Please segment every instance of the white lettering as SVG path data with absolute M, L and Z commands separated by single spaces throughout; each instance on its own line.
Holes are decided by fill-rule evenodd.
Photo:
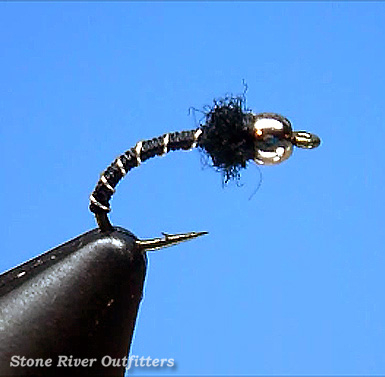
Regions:
M 93 363 L 97 361 L 97 359 L 96 358 L 92 359 L 86 359 L 88 358 L 83 359 L 79 358 L 73 358 L 73 356 L 72 355 L 68 356 L 64 355 L 59 355 L 57 366 L 58 367 L 87 367 L 92 366 Z
M 20 363 L 19 358 L 20 360 L 20 356 L 16 355 L 13 355 L 11 358 L 10 367 L 18 367 Z
M 128 365 L 126 367 L 127 371 L 128 370 L 131 368 L 132 362 L 135 357 L 136 356 L 130 356 L 128 360 Z
M 33 359 L 27 359 L 26 362 L 26 366 L 29 367 L 33 367 L 35 363 L 35 360 Z
M 68 360 L 68 356 L 63 355 L 59 355 L 58 364 L 57 362 L 57 367 L 67 367 Z
M 36 359 L 35 361 L 35 365 L 33 366 L 38 367 L 50 367 L 52 364 L 52 359 Z
M 109 358 L 108 364 L 102 362 L 103 366 L 124 366 L 128 370 L 134 367 L 174 367 L 175 363 L 174 359 L 166 359 L 168 358 L 159 359 L 157 358 L 153 359 L 149 356 L 145 358 L 144 356 L 141 357 L 133 355 L 128 358 L 116 359 L 112 359 L 108 356 L 106 356 L 102 359 Z M 123 363 L 117 363 L 117 361 L 121 362 Z
M 111 365 L 112 359 L 110 356 L 107 355 L 103 357 L 101 361 L 102 366 L 107 367 Z
M 89 366 L 92 367 L 93 363 L 98 361 L 97 360 L 96 358 L 92 358 L 94 359 L 89 359 Z
M 175 365 L 174 360 L 175 359 L 168 359 L 167 366 L 169 367 L 173 367 Z
M 10 362 L 10 367 L 20 367 L 18 366 L 25 367 L 51 367 L 52 363 L 52 359 L 48 358 L 49 359 L 41 359 L 43 358 L 35 359 L 31 358 L 27 359 L 25 356 L 13 355 Z

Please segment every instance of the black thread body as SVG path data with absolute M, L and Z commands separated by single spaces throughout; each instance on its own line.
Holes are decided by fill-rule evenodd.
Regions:
M 245 100 L 243 96 L 230 97 L 214 102 L 214 106 L 206 113 L 206 123 L 195 130 L 169 133 L 153 139 L 143 141 L 119 156 L 102 174 L 90 198 L 90 209 L 95 215 L 101 231 L 109 231 L 113 229 L 107 215 L 110 210 L 110 200 L 118 183 L 129 171 L 143 162 L 153 157 L 162 155 L 171 151 L 180 150 L 189 150 L 194 147 L 199 147 L 211 158 L 213 166 L 223 173 L 225 182 L 231 179 L 239 177 L 239 171 L 245 168 L 248 160 L 253 159 L 255 152 L 255 136 L 252 131 L 252 127 L 254 116 L 245 106 Z
M 166 152 L 178 150 L 189 150 L 195 141 L 194 136 L 197 130 L 193 130 L 189 131 L 175 132 L 167 134 L 169 139 L 165 149 L 164 141 L 167 135 L 166 133 L 162 136 L 148 140 L 142 142 L 142 146 L 138 157 L 135 147 L 131 148 L 120 156 L 103 172 L 102 176 L 104 176 L 110 186 L 115 188 L 124 175 L 118 165 L 118 160 L 120 160 L 123 166 L 124 170 L 128 173 L 130 170 L 139 165 L 137 157 L 143 162 L 153 157 L 162 155 Z M 92 194 L 96 201 L 108 209 L 108 210 L 102 208 L 96 204 L 91 202 L 90 207 L 91 212 L 98 214 L 104 214 L 109 212 L 109 203 L 113 193 L 100 178 Z

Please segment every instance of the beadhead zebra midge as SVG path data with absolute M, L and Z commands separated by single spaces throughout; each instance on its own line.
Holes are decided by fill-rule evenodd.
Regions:
M 171 151 L 198 148 L 210 157 L 214 168 L 222 172 L 225 181 L 238 177 L 249 161 L 269 165 L 277 164 L 289 158 L 294 146 L 302 148 L 316 148 L 320 143 L 319 137 L 304 131 L 293 132 L 289 121 L 281 115 L 270 113 L 254 114 L 244 107 L 244 97 L 232 97 L 214 102 L 214 106 L 206 113 L 205 123 L 193 130 L 169 133 L 153 139 L 139 142 L 115 160 L 101 176 L 90 198 L 90 209 L 95 215 L 100 229 L 93 229 L 26 262 L 0 275 L 0 304 L 2 335 L 0 346 L 0 375 L 31 375 L 31 368 L 16 369 L 10 362 L 12 354 L 24 355 L 28 354 L 29 360 L 56 360 L 70 350 L 74 360 L 86 360 L 99 355 L 114 355 L 116 360 L 126 358 L 130 348 L 147 270 L 147 251 L 161 248 L 200 236 L 207 232 L 194 232 L 170 235 L 164 234 L 163 238 L 141 240 L 124 228 L 112 226 L 107 215 L 110 210 L 110 200 L 119 181 L 132 169 L 152 157 L 164 155 Z M 122 365 L 101 366 L 97 364 L 86 374 L 123 376 L 126 370 Z M 35 375 L 46 375 L 47 368 L 42 365 L 33 369 Z M 68 374 L 57 364 L 52 374 L 59 376 Z M 80 367 L 75 374 L 84 375 L 84 368 Z
M 238 177 L 241 169 L 245 168 L 250 160 L 261 165 L 271 165 L 278 164 L 290 157 L 294 146 L 309 149 L 318 147 L 320 143 L 318 136 L 305 131 L 293 131 L 290 121 L 281 115 L 273 113 L 265 113 L 255 114 L 244 107 L 244 96 L 226 98 L 218 101 L 214 101 L 214 105 L 205 115 L 205 123 L 193 130 L 169 133 L 149 140 L 141 141 L 114 160 L 110 166 L 104 171 L 90 197 L 90 210 L 94 213 L 101 232 L 114 230 L 107 215 L 110 210 L 109 202 L 119 181 L 131 170 L 152 157 L 164 155 L 172 151 L 199 148 L 210 157 L 214 167 L 223 173 L 225 181 Z M 185 239 L 193 238 L 206 232 L 197 233 L 193 232 L 185 234 L 178 242 L 178 235 L 167 235 L 162 239 L 148 240 L 148 245 L 143 240 L 141 245 L 152 249 L 163 247 L 170 243 L 180 242 Z

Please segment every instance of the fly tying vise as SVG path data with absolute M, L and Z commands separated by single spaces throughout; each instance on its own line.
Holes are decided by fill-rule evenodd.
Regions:
M 133 147 L 118 157 L 102 174 L 93 192 L 90 196 L 90 210 L 94 213 L 101 232 L 108 232 L 114 229 L 109 220 L 107 215 L 110 210 L 109 202 L 119 181 L 133 168 L 152 157 L 164 155 L 171 151 L 180 150 L 191 150 L 197 147 L 210 157 L 214 167 L 223 173 L 225 181 L 238 177 L 241 169 L 246 168 L 248 161 L 253 161 L 260 165 L 273 165 L 278 164 L 290 157 L 294 146 L 301 148 L 310 149 L 318 147 L 320 143 L 319 137 L 306 131 L 293 131 L 290 121 L 281 115 L 273 113 L 264 113 L 254 114 L 244 106 L 244 96 L 230 97 L 214 102 L 214 106 L 205 114 L 205 123 L 194 130 L 168 133 L 156 138 L 139 142 Z M 192 232 L 178 235 L 167 235 L 163 238 L 157 238 L 149 240 L 138 240 L 137 244 L 143 251 L 157 249 L 200 236 L 207 232 Z

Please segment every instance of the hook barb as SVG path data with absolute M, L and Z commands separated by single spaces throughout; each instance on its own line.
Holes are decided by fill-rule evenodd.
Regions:
M 153 250 L 158 250 L 167 247 L 175 245 L 180 243 L 186 241 L 208 234 L 205 230 L 201 232 L 191 232 L 179 234 L 169 234 L 162 232 L 163 237 L 150 239 L 138 240 L 136 241 L 136 245 L 140 248 L 142 252 Z

